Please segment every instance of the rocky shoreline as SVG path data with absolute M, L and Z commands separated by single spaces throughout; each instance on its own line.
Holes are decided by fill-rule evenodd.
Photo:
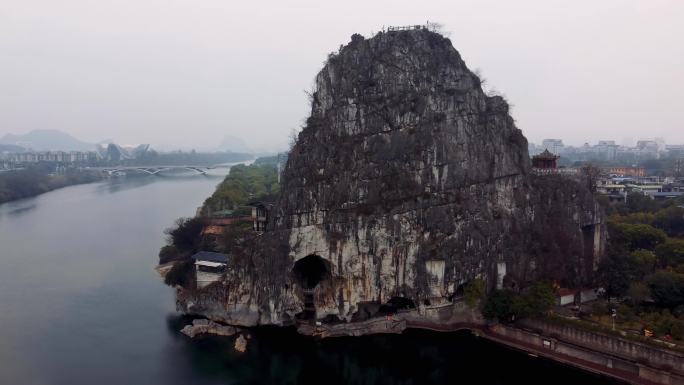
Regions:
M 194 319 L 191 324 L 185 326 L 179 331 L 183 334 L 193 339 L 203 335 L 211 335 L 223 337 L 231 337 L 237 335 L 233 344 L 235 351 L 242 353 L 246 351 L 250 334 L 242 328 L 222 324 L 208 319 Z
M 421 329 L 436 332 L 454 332 L 469 329 L 474 335 L 517 350 L 525 352 L 534 357 L 543 357 L 563 364 L 637 385 L 652 385 L 656 384 L 679 385 L 684 384 L 684 355 L 666 349 L 649 346 L 620 338 L 573 327 L 566 327 L 562 333 L 540 320 L 513 324 L 506 324 L 487 322 L 478 318 L 458 321 L 454 319 L 441 321 L 422 317 L 413 310 L 388 316 L 357 322 L 326 324 L 319 322 L 301 322 L 296 325 L 298 333 L 315 338 L 355 337 L 374 334 L 400 334 L 409 329 Z M 204 319 L 196 319 L 182 330 L 184 334 L 194 337 L 203 334 L 226 336 L 238 335 L 233 342 L 234 350 L 245 353 L 250 335 L 243 329 Z M 603 341 L 603 346 L 597 345 L 596 340 Z
M 206 334 L 210 334 L 220 336 L 233 336 L 240 331 L 234 327 L 221 324 L 205 319 L 194 319 L 191 325 L 187 325 L 181 329 L 181 332 L 191 338 L 194 338 L 199 335 Z

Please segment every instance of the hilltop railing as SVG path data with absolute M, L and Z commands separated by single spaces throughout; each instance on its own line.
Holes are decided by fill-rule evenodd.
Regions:
M 555 175 L 572 176 L 576 176 L 580 174 L 580 170 L 576 168 L 560 168 L 550 169 L 536 168 L 532 168 L 532 173 L 538 175 L 542 176 L 547 175 Z
M 415 30 L 428 29 L 428 26 L 424 25 L 410 25 L 408 26 L 388 26 L 386 31 L 389 32 L 400 31 Z

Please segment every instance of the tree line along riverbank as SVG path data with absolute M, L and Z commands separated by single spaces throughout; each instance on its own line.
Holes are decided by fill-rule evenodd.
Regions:
M 57 170 L 52 166 L 45 164 L 31 165 L 25 169 L 8 171 L 0 173 L 0 204 L 14 200 L 36 196 L 53 190 L 68 186 L 93 182 L 101 180 L 103 177 L 99 172 L 70 169 Z

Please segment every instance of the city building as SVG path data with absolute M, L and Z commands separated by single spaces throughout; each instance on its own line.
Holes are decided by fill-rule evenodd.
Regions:
M 547 150 L 554 154 L 561 154 L 563 151 L 565 147 L 562 140 L 560 139 L 544 139 L 542 142 L 542 147 Z
M 253 227 L 254 231 L 265 231 L 268 222 L 268 218 L 269 212 L 273 205 L 274 204 L 257 201 L 246 204 L 253 209 L 251 215 L 253 223 Z
M 667 145 L 662 138 L 639 139 L 635 146 L 628 146 L 618 145 L 615 140 L 599 140 L 598 143 L 593 145 L 587 142 L 580 146 L 565 145 L 561 139 L 544 139 L 541 146 L 533 143 L 528 143 L 528 151 L 530 156 L 536 155 L 547 149 L 552 153 L 562 156 L 564 161 L 568 163 L 588 161 L 599 161 L 614 162 L 628 164 L 633 164 L 648 160 L 671 158 L 684 158 L 684 144 L 676 145 Z
M 557 305 L 561 306 L 581 304 L 596 300 L 598 298 L 597 289 L 592 288 L 572 289 L 566 288 L 562 288 L 558 290 L 556 297 Z
M 615 144 L 615 141 L 609 140 L 601 140 L 595 147 L 595 152 L 598 158 L 602 160 L 611 161 L 616 159 L 619 146 Z
M 89 152 L 73 151 L 69 152 L 59 151 L 44 151 L 42 152 L 32 152 L 12 153 L 7 156 L 8 161 L 16 163 L 33 163 L 42 162 L 65 163 L 91 163 L 98 160 L 98 156 L 96 152 Z
M 141 157 L 148 152 L 150 145 L 148 144 L 142 144 L 135 147 L 128 146 L 126 147 L 113 143 L 108 143 L 106 146 L 101 144 L 97 144 L 97 151 L 100 157 L 106 161 L 111 162 L 118 162 L 122 160 L 136 159 Z
M 612 176 L 625 177 L 644 177 L 646 174 L 644 167 L 602 167 L 601 169 L 602 173 Z

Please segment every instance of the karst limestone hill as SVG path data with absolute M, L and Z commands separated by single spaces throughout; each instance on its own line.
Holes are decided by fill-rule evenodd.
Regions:
M 236 325 L 287 324 L 307 313 L 310 318 L 349 321 L 372 317 L 373 309 L 393 298 L 402 297 L 418 305 L 448 303 L 461 295 L 464 285 L 479 276 L 490 290 L 500 286 L 519 290 L 535 279 L 547 279 L 571 287 L 590 284 L 603 248 L 605 234 L 601 210 L 585 184 L 557 175 L 537 176 L 532 172 L 525 138 L 510 115 L 506 100 L 483 92 L 480 79 L 470 71 L 447 37 L 422 28 L 381 33 L 367 39 L 357 34 L 328 61 L 316 77 L 310 115 L 289 156 L 283 175 L 280 197 L 269 212 L 267 230 L 235 249 L 224 281 L 205 290 L 180 289 L 178 296 L 182 310 Z

